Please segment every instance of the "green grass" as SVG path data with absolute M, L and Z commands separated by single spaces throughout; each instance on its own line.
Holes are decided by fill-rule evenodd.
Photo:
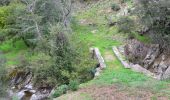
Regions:
M 19 61 L 18 59 L 20 58 L 20 56 L 24 55 L 28 48 L 27 47 L 23 41 L 21 40 L 19 40 L 14 43 L 13 42 L 12 40 L 10 40 L 3 42 L 0 46 L 0 52 L 1 50 L 6 58 L 7 63 L 6 61 L 7 66 L 11 66 L 16 65 L 20 62 Z
M 167 87 L 169 83 L 165 81 L 158 81 L 150 78 L 142 74 L 134 72 L 128 69 L 124 69 L 123 67 L 118 60 L 116 60 L 112 62 L 107 62 L 107 66 L 109 66 L 102 72 L 101 76 L 93 80 L 92 80 L 87 83 L 81 85 L 81 87 L 85 87 L 91 85 L 104 85 L 119 84 L 124 85 L 128 87 L 139 89 L 146 89 L 151 91 L 155 93 L 159 92 L 160 93 L 159 91 L 162 91 L 167 88 Z M 104 52 L 110 52 L 111 55 L 114 55 L 113 54 L 111 50 L 112 48 L 110 47 L 115 46 L 122 44 L 119 42 L 108 38 L 117 33 L 107 34 L 101 26 L 101 31 L 97 32 L 99 33 L 93 34 L 91 32 L 91 28 L 88 28 L 84 26 L 79 26 L 78 30 L 75 31 L 77 32 L 76 37 L 78 38 L 82 41 L 85 41 L 89 47 L 99 47 L 99 48 L 104 56 Z M 104 28 L 107 30 L 107 27 Z M 169 95 L 168 93 L 167 95 Z
M 109 27 L 106 25 L 105 15 L 96 16 L 96 13 L 102 8 L 100 7 L 99 6 L 97 11 L 97 6 L 94 6 L 94 8 L 89 9 L 85 11 L 82 11 L 75 15 L 75 22 L 72 26 L 74 33 L 75 37 L 84 42 L 88 45 L 89 49 L 91 47 L 98 47 L 100 50 L 103 56 L 104 56 L 107 51 L 111 54 L 109 55 L 114 55 L 112 51 L 112 46 L 117 46 L 122 44 L 122 42 L 118 40 L 120 39 L 118 38 L 114 39 L 112 38 L 115 36 L 119 34 L 120 38 L 125 36 L 125 35 L 118 33 L 117 28 L 118 27 Z M 116 58 L 112 61 L 106 61 L 107 67 L 101 74 L 100 77 L 98 77 L 86 83 L 80 85 L 82 88 L 85 87 L 93 85 L 113 85 L 111 84 L 119 85 L 134 89 L 142 89 L 151 91 L 152 93 L 165 95 L 170 97 L 170 90 L 167 89 L 170 84 L 170 81 L 159 81 L 146 76 L 140 73 L 134 72 L 132 70 L 123 68 L 123 67 L 119 61 Z M 83 19 L 89 19 L 96 24 L 95 26 L 87 25 L 82 25 L 78 23 L 78 22 Z M 148 43 L 150 42 L 148 37 L 146 36 L 142 36 L 135 34 L 135 37 L 139 40 L 143 42 Z M 93 29 L 98 31 L 96 33 L 92 33 Z M 108 5 L 104 5 L 104 7 L 109 7 Z
M 117 27 L 110 27 L 106 25 L 107 23 L 105 16 L 114 16 L 115 13 L 107 14 L 100 14 L 99 12 L 103 9 L 110 7 L 110 5 L 114 2 L 111 0 L 105 0 L 101 3 L 98 3 L 91 6 L 91 7 L 79 12 L 75 15 L 74 16 L 74 20 L 72 25 L 72 29 L 74 33 L 73 36 L 75 39 L 85 43 L 89 48 L 92 47 L 98 47 L 104 57 L 106 52 L 114 56 L 113 52 L 112 51 L 112 46 L 117 46 L 122 44 L 121 38 L 125 38 L 125 35 L 119 33 Z M 100 85 L 104 86 L 107 85 L 118 85 L 124 87 L 133 88 L 134 90 L 137 89 L 142 89 L 149 90 L 153 93 L 158 94 L 162 93 L 162 94 L 170 97 L 170 90 L 168 90 L 168 86 L 170 86 L 170 82 L 168 81 L 158 81 L 156 80 L 139 73 L 134 72 L 129 69 L 125 69 L 118 60 L 114 57 L 113 61 L 106 61 L 107 67 L 105 70 L 103 70 L 100 76 L 86 83 L 79 85 L 82 87 L 86 87 L 92 85 Z M 28 49 L 23 42 L 23 41 L 20 40 L 15 43 L 15 48 L 12 44 L 12 41 L 7 41 L 0 45 L 0 50 L 4 52 L 7 59 L 7 65 L 14 65 L 18 64 L 18 63 L 17 59 L 21 56 L 19 55 L 24 55 L 26 54 L 30 60 L 34 60 L 39 59 L 46 56 L 42 54 L 38 54 L 30 57 L 27 53 Z M 86 19 L 91 21 L 95 25 L 83 25 L 79 24 L 79 21 L 83 19 Z M 145 42 L 149 40 L 147 37 L 143 36 L 136 35 L 136 38 L 141 41 Z M 86 99 L 83 100 L 92 100 L 92 98 L 87 94 L 81 94 L 80 96 Z M 95 34 L 91 32 L 97 30 Z M 154 95 L 153 99 L 157 98 Z M 87 46 L 81 46 L 83 47 L 81 48 L 85 47 Z
M 151 43 L 151 40 L 149 36 L 145 35 L 142 36 L 137 33 L 134 33 L 135 38 L 140 41 L 144 43 Z

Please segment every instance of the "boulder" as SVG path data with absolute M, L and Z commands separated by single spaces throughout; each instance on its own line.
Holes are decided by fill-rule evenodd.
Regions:
M 170 66 L 168 66 L 167 70 L 165 72 L 162 77 L 163 81 L 164 80 L 170 79 Z
M 144 68 L 149 69 L 149 67 L 153 64 L 155 60 L 158 56 L 160 53 L 160 48 L 158 44 L 154 45 L 152 45 L 147 54 L 144 60 L 143 59 Z
M 134 39 L 127 41 L 127 43 L 124 47 L 124 53 L 128 60 L 133 63 L 136 64 L 142 64 L 143 63 L 142 60 L 146 57 L 148 49 L 149 49 L 148 46 Z

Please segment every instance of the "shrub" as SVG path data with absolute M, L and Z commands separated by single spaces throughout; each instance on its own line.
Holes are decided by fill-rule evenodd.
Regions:
M 60 85 L 54 93 L 53 95 L 54 99 L 56 97 L 62 96 L 61 95 L 66 93 L 68 89 L 68 86 L 66 85 L 61 85 L 61 87 Z
M 156 2 L 151 0 L 138 0 L 138 2 L 136 2 L 136 5 L 134 10 L 134 14 L 137 15 L 139 20 L 140 24 L 148 28 L 149 30 L 150 35 L 151 39 L 154 44 L 159 44 L 164 52 L 166 53 L 170 53 L 170 40 L 169 42 L 170 34 L 170 16 L 170 10 L 169 8 L 170 2 L 167 1 L 169 0 L 157 0 Z
M 0 88 L 1 86 L 0 91 L 0 95 L 1 93 L 0 97 L 2 97 L 6 95 L 6 90 L 7 86 L 6 82 L 7 83 L 6 73 L 7 73 L 5 66 L 5 62 L 6 62 L 5 58 L 1 52 L 0 53 L 0 81 L 1 79 L 0 84 Z
M 128 17 L 121 17 L 118 21 L 118 26 L 119 32 L 128 33 L 130 33 L 133 29 L 134 24 L 133 20 Z
M 115 3 L 111 5 L 112 10 L 115 11 L 119 11 L 120 10 L 120 6 L 117 4 Z
M 125 3 L 133 0 L 120 0 L 121 3 Z
M 79 86 L 79 82 L 77 80 L 74 80 L 70 81 L 69 85 L 69 89 L 73 91 L 74 91 L 78 90 Z

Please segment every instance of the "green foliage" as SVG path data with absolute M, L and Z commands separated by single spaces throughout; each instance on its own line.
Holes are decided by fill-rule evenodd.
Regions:
M 134 23 L 132 19 L 128 17 L 120 17 L 117 23 L 118 23 L 118 27 L 120 32 L 127 33 L 133 32 L 132 31 L 134 27 Z
M 0 88 L 1 86 L 0 91 L 0 95 L 1 93 L 0 97 L 6 96 L 6 90 L 7 86 L 6 81 L 7 83 L 6 73 L 7 71 L 5 67 L 5 60 L 6 62 L 4 55 L 3 56 L 2 52 L 0 52 L 0 81 L 1 79 L 0 84 Z
M 1 42 L 5 40 L 6 39 L 16 36 L 16 35 L 19 31 L 18 25 L 17 23 L 17 19 L 23 10 L 24 9 L 24 5 L 23 5 L 20 3 L 15 3 L 16 2 L 9 4 L 10 5 L 0 7 L 0 30 L 1 28 L 0 33 L 0 37 L 1 41 L 0 39 Z
M 117 3 L 113 3 L 111 6 L 112 10 L 115 11 L 119 11 L 121 9 L 119 5 Z
M 75 62 L 76 53 L 74 49 L 71 45 L 67 36 L 60 25 L 55 25 L 57 26 L 54 26 L 50 29 L 51 31 L 49 36 L 47 38 L 50 40 L 42 40 L 41 43 L 43 44 L 40 44 L 39 49 L 44 48 L 40 51 L 43 51 L 48 57 L 48 55 L 50 56 L 48 60 L 47 58 L 47 62 L 45 59 L 41 59 L 43 64 L 37 68 L 36 67 L 35 78 L 35 82 L 37 85 L 42 84 L 48 84 L 51 86 L 55 86 L 56 82 L 59 85 L 63 84 L 67 84 L 71 78 L 75 78 L 76 76 L 76 71 L 73 65 Z M 44 41 L 46 42 L 43 42 Z M 45 48 L 47 49 L 44 49 Z
M 150 37 L 151 35 L 152 42 L 156 44 L 160 44 L 162 46 L 163 50 L 170 53 L 170 40 L 169 42 L 170 34 L 170 16 L 170 11 L 169 6 L 170 8 L 170 1 L 166 0 L 160 0 L 156 2 L 151 0 L 141 0 L 137 2 L 139 4 L 136 4 L 135 8 L 134 12 L 138 17 L 140 21 L 140 25 L 141 23 L 143 26 L 148 28 L 151 34 Z
M 7 41 L 5 41 L 2 45 L 1 43 L 0 50 L 1 50 L 5 53 L 12 52 L 16 52 L 20 50 L 26 49 L 27 47 L 23 41 L 22 40 L 18 40 L 14 42 L 11 40 Z
M 62 85 L 58 87 L 55 91 L 53 95 L 54 98 L 61 96 L 61 95 L 66 93 L 68 89 L 68 86 L 66 85 Z
M 76 80 L 71 80 L 69 84 L 69 89 L 73 91 L 74 91 L 78 90 L 79 86 L 79 82 Z
M 133 0 L 120 0 L 121 3 L 124 3 L 132 1 Z

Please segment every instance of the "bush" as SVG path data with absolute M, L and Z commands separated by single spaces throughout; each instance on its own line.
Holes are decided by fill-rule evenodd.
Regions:
M 78 90 L 79 86 L 79 82 L 77 80 L 74 80 L 70 81 L 69 85 L 69 89 L 73 91 L 74 91 Z
M 121 17 L 118 21 L 118 26 L 119 32 L 128 33 L 130 33 L 133 29 L 134 24 L 133 20 L 128 17 Z
M 115 11 L 119 11 L 120 10 L 120 6 L 117 4 L 115 3 L 111 5 L 112 10 Z
M 68 89 L 68 86 L 66 85 L 61 85 L 61 87 L 60 85 L 54 93 L 53 96 L 55 98 L 61 96 L 61 95 L 66 93 Z
M 0 97 L 2 97 L 6 95 L 6 90 L 7 86 L 6 82 L 7 84 L 7 79 L 6 75 L 7 71 L 5 67 L 5 63 L 6 61 L 4 56 L 0 51 L 0 95 L 1 93 Z
M 121 3 L 125 3 L 133 0 L 120 0 Z

